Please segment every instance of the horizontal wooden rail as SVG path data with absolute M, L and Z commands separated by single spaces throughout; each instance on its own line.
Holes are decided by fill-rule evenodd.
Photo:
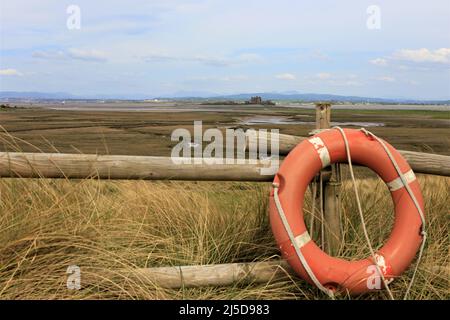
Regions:
M 104 179 L 132 179 L 155 180 L 187 180 L 210 181 L 272 181 L 274 174 L 261 174 L 268 169 L 268 164 L 264 161 L 258 161 L 251 163 L 248 159 L 242 164 L 208 164 L 207 159 L 200 159 L 199 163 L 185 164 L 175 164 L 170 157 L 131 156 L 109 155 L 104 155 L 44 153 L 8 153 L 2 152 L 0 156 L 0 177 L 47 178 L 61 178 L 80 179 L 94 177 Z M 410 164 L 413 170 L 418 173 L 432 174 L 446 176 L 450 176 L 450 157 L 446 156 L 408 151 L 400 151 Z
M 107 179 L 132 179 L 155 180 L 239 181 L 269 181 L 273 180 L 273 175 L 262 175 L 260 170 L 270 167 L 262 161 L 256 161 L 252 163 L 247 159 L 244 164 L 208 164 L 208 159 L 200 159 L 196 165 L 194 158 L 185 160 L 193 160 L 192 164 L 175 164 L 170 157 L 103 155 L 80 154 L 44 153 L 0 153 L 0 177 L 47 178 L 63 178 L 80 179 L 92 177 Z
M 282 281 L 289 281 L 292 279 L 298 279 L 297 275 L 285 260 L 271 260 L 262 262 L 240 263 L 217 264 L 209 265 L 183 266 L 144 268 L 121 270 L 120 274 L 125 275 L 130 278 L 137 278 L 141 280 L 146 280 L 159 287 L 176 289 L 184 287 L 225 286 L 236 284 L 247 284 L 266 283 Z M 424 271 L 432 273 L 444 279 L 448 278 L 450 270 L 449 266 L 427 266 Z
M 415 172 L 429 174 L 446 176 L 450 176 L 450 156 L 417 152 L 401 150 L 398 150 L 407 161 Z
M 294 272 L 285 260 L 280 261 L 255 262 L 249 263 L 235 263 L 210 265 L 188 266 L 161 267 L 157 268 L 141 268 L 128 271 L 124 271 L 128 276 L 146 280 L 152 282 L 154 285 L 166 288 L 171 288 L 213 286 L 226 286 L 238 283 L 246 284 L 255 283 L 268 283 L 272 281 L 279 281 L 288 280 L 296 276 Z
M 303 141 L 307 139 L 306 137 L 296 136 L 284 134 L 278 134 L 279 148 L 279 153 L 282 157 L 283 156 L 287 155 L 296 145 Z M 268 140 L 267 145 L 267 146 L 270 151 L 271 144 Z M 268 137 L 270 140 L 270 134 L 269 132 Z

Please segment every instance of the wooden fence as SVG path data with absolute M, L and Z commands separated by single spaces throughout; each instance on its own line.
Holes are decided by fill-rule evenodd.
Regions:
M 51 153 L 30 153 L 0 152 L 0 177 L 47 178 L 63 178 L 80 179 L 92 177 L 107 179 L 133 179 L 156 180 L 192 180 L 215 181 L 273 181 L 273 175 L 261 175 L 261 169 L 267 167 L 264 161 L 254 161 L 246 160 L 244 164 L 208 164 L 207 159 L 202 159 L 199 164 L 194 163 L 179 165 L 174 163 L 170 157 L 136 156 L 77 154 Z M 450 156 L 399 150 L 416 173 L 431 174 L 445 176 L 450 176 Z M 295 145 L 294 140 L 299 142 L 306 138 L 284 135 L 280 135 L 280 154 L 285 156 Z
M 177 164 L 169 157 L 78 154 L 0 152 L 0 177 L 85 179 L 90 178 L 114 179 L 166 180 L 225 181 L 246 181 L 265 182 L 272 181 L 274 176 L 261 174 L 261 170 L 268 166 L 266 161 L 254 160 L 244 160 L 244 164 L 213 164 L 207 159 L 196 161 L 192 159 L 191 164 Z M 210 266 L 195 266 L 137 269 L 132 274 L 149 277 L 155 283 L 168 287 L 207 285 L 222 285 L 240 281 L 266 282 L 275 279 L 284 279 L 294 274 L 285 261 L 231 264 Z M 331 244 L 326 247 L 327 253 L 333 253 L 340 242 L 339 206 L 334 203 L 337 191 L 330 182 L 339 183 L 340 177 L 334 180 L 329 178 L 338 174 L 333 168 L 324 180 L 323 188 L 325 196 L 321 205 L 325 213 L 325 242 Z M 450 176 L 450 156 L 418 152 L 399 150 L 416 173 Z M 287 155 L 295 146 L 306 138 L 282 134 L 278 134 L 280 156 Z M 316 129 L 323 129 L 329 127 L 331 110 L 329 104 L 318 104 L 316 115 Z M 267 145 L 270 149 L 270 134 Z

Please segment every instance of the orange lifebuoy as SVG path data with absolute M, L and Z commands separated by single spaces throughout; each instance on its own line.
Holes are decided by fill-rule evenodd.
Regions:
M 271 191 L 270 204 L 270 221 L 275 238 L 283 256 L 298 275 L 307 281 L 317 285 L 317 281 L 325 288 L 335 291 L 346 291 L 351 294 L 357 294 L 379 289 L 368 286 L 368 279 L 371 275 L 370 266 L 377 264 L 387 281 L 399 276 L 412 262 L 423 239 L 421 233 L 422 222 L 418 206 L 423 213 L 423 201 L 419 184 L 412 170 L 401 154 L 390 145 L 384 142 L 403 174 L 402 180 L 382 145 L 372 137 L 359 130 L 351 129 L 344 129 L 353 163 L 365 166 L 377 173 L 390 189 L 395 208 L 395 222 L 390 236 L 384 246 L 376 252 L 376 262 L 371 258 L 355 261 L 349 261 L 331 256 L 322 251 L 309 236 L 303 217 L 303 209 L 304 195 L 310 182 L 321 169 L 331 164 L 347 161 L 346 145 L 340 131 L 332 129 L 322 132 L 302 142 L 291 151 L 282 164 L 273 182 L 277 187 L 277 199 L 274 198 L 274 190 Z M 296 251 L 301 249 L 301 254 L 308 264 L 309 273 Z M 404 186 L 405 179 L 416 200 L 416 204 Z M 283 207 L 285 217 L 281 218 L 275 200 Z M 291 231 L 290 235 L 283 223 L 288 223 Z M 293 244 L 291 236 L 295 237 L 295 245 Z M 311 279 L 311 270 L 316 279 Z

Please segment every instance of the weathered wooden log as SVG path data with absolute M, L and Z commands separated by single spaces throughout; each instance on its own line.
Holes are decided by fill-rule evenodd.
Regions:
M 279 140 L 279 153 L 282 157 L 283 156 L 287 155 L 295 146 L 304 140 L 308 139 L 305 137 L 296 136 L 284 134 L 273 134 L 274 138 Z M 267 135 L 267 148 L 270 153 L 271 150 L 271 144 L 270 140 L 272 136 L 272 133 L 268 132 Z M 247 151 L 249 148 L 249 141 L 247 138 Z
M 207 265 L 187 266 L 160 267 L 154 268 L 141 268 L 121 271 L 120 274 L 125 275 L 130 278 L 136 278 L 140 280 L 149 281 L 154 285 L 159 287 L 176 289 L 184 287 L 225 286 L 236 284 L 249 284 L 266 283 L 295 280 L 300 279 L 285 260 L 272 260 L 263 262 L 238 263 Z M 446 279 L 449 271 L 447 266 L 432 266 L 425 268 L 425 272 L 430 272 Z
M 238 283 L 246 284 L 255 283 L 268 283 L 274 281 L 279 281 L 288 280 L 296 276 L 294 272 L 285 260 L 283 260 L 277 261 L 242 263 L 219 264 L 213 265 L 185 266 L 150 268 L 141 268 L 132 270 L 127 274 L 131 277 L 137 277 L 152 282 L 154 285 L 166 288 L 197 287 L 208 286 L 226 286 Z
M 243 164 L 209 164 L 208 159 L 199 159 L 199 163 L 183 164 L 175 164 L 170 157 L 104 155 L 44 153 L 16 153 L 0 152 L 0 177 L 47 178 L 63 178 L 80 179 L 94 177 L 105 179 L 132 179 L 155 180 L 187 180 L 210 181 L 273 181 L 273 174 L 266 174 L 270 165 L 265 161 L 253 161 L 245 160 Z M 446 176 L 450 176 L 450 156 L 439 155 L 407 151 L 401 151 L 415 172 Z
M 279 144 L 279 151 L 280 155 L 284 156 L 288 154 L 296 145 L 305 140 L 309 138 L 305 137 L 302 137 L 284 134 L 278 134 Z M 270 143 L 268 143 L 268 147 L 270 147 Z
M 178 158 L 174 159 L 167 157 L 104 155 L 82 154 L 36 153 L 2 153 L 0 155 L 0 177 L 47 178 L 61 178 L 80 179 L 93 177 L 105 179 L 132 179 L 155 180 L 241 181 L 273 181 L 273 174 L 266 175 L 263 170 L 271 167 L 264 161 L 255 161 L 244 160 L 244 164 L 211 164 L 213 159 Z M 173 161 L 189 161 L 190 163 L 179 164 Z
M 436 154 L 424 153 L 411 151 L 399 150 L 402 155 L 407 161 L 410 165 L 414 172 L 419 173 L 431 174 L 435 175 L 450 176 L 450 156 L 440 155 Z

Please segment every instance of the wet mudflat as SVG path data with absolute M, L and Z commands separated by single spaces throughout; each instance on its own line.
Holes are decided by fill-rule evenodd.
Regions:
M 292 105 L 288 104 L 279 106 L 241 105 L 206 105 L 202 104 L 165 102 L 159 103 L 69 103 L 18 104 L 18 108 L 2 109 L 0 113 L 0 125 L 10 136 L 2 134 L 1 150 L 37 152 L 56 152 L 169 156 L 172 148 L 177 142 L 171 140 L 171 134 L 177 127 L 192 130 L 194 121 L 202 121 L 203 129 L 216 128 L 223 130 L 237 127 L 261 129 L 279 129 L 281 133 L 305 136 L 314 128 L 315 111 L 312 105 Z M 332 124 L 350 128 L 365 127 L 392 143 L 396 148 L 445 154 L 450 154 L 450 111 L 448 106 L 403 106 L 396 105 L 369 108 L 364 105 L 343 109 L 341 105 L 332 107 Z

